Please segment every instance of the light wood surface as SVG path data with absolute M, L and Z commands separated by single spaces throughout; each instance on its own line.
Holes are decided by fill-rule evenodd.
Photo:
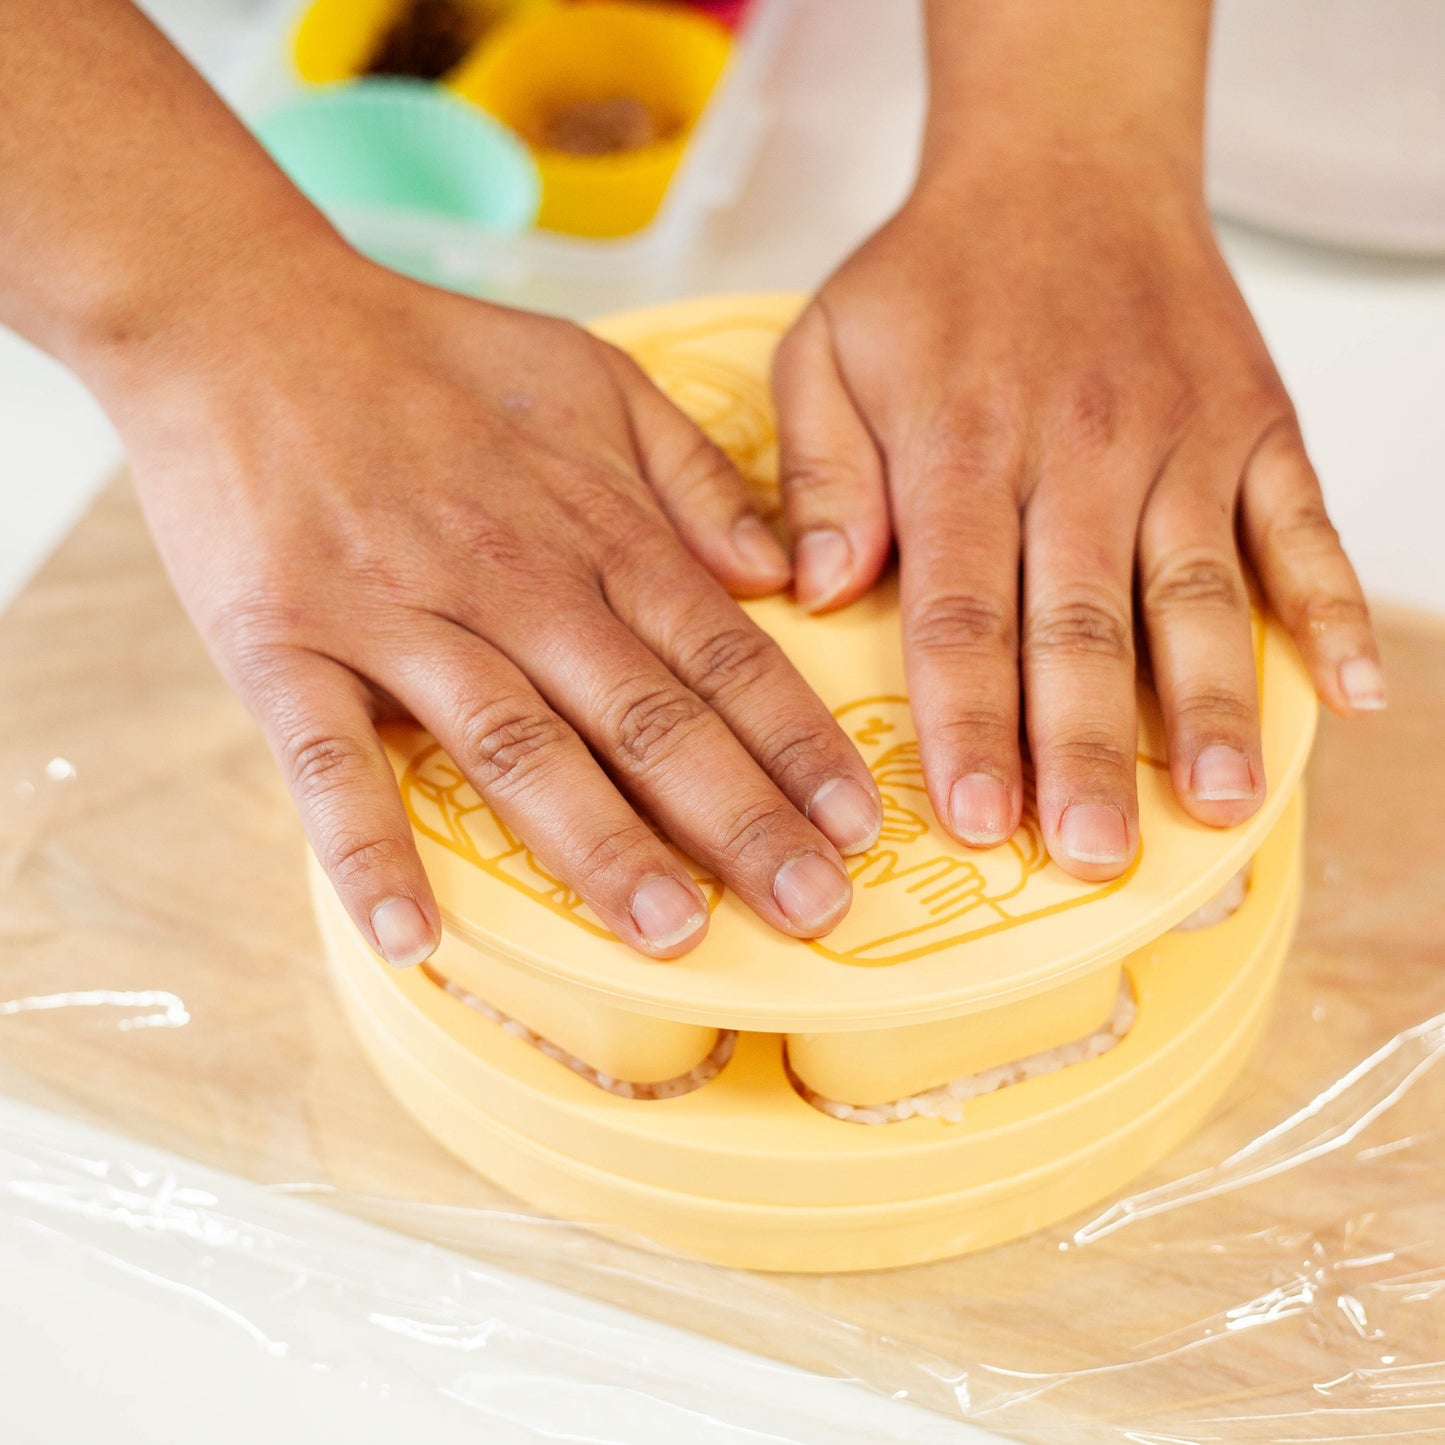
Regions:
M 1210 1126 L 1135 1188 L 1130 1205 L 971 1259 L 869 1277 L 760 1280 L 664 1259 L 533 1217 L 450 1159 L 402 1114 L 367 1068 L 330 992 L 306 904 L 299 830 L 255 730 L 221 683 L 167 587 L 127 483 L 116 483 L 0 624 L 0 1090 L 272 1184 L 311 1188 L 346 1209 L 813 1368 L 854 1376 L 1030 1441 L 1153 1439 L 1255 1441 L 1375 1438 L 1392 1430 L 1445 1439 L 1445 1067 L 1445 955 L 1445 621 L 1385 610 L 1380 618 L 1394 701 L 1388 713 L 1350 726 L 1326 718 L 1311 768 L 1308 885 L 1303 924 L 1269 1034 L 1251 1068 Z

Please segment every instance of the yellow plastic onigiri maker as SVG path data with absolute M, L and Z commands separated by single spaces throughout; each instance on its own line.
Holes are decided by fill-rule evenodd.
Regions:
M 722 885 L 696 870 L 714 914 L 705 943 L 679 961 L 647 961 L 616 940 L 573 890 L 545 872 L 419 728 L 391 728 L 386 741 L 446 923 L 446 938 L 428 966 L 397 972 L 373 956 L 315 871 L 314 902 L 340 991 L 360 1039 L 394 1094 L 439 1141 L 496 1183 L 553 1214 L 731 1266 L 814 1272 L 892 1267 L 970 1251 L 1039 1228 L 1101 1199 L 1162 1157 L 1205 1118 L 1238 1072 L 1263 1022 L 1289 941 L 1300 895 L 1302 819 L 1299 785 L 1315 721 L 1315 697 L 1291 643 L 1271 620 L 1254 621 L 1269 799 L 1249 823 L 1221 831 L 1191 821 L 1172 795 L 1156 704 L 1141 687 L 1138 766 L 1142 851 L 1124 878 L 1102 884 L 1076 881 L 1048 860 L 1032 808 L 1013 839 L 982 853 L 958 846 L 938 827 L 926 798 L 903 676 L 895 587 L 890 583 L 835 615 L 808 618 L 783 596 L 744 605 L 779 642 L 861 750 L 885 798 L 885 828 L 871 853 L 848 860 L 856 889 L 851 913 L 828 937 L 805 943 L 772 931 Z M 709 299 L 621 316 L 599 325 L 733 456 L 765 515 L 777 513 L 775 437 L 767 384 L 770 353 L 799 304 L 793 297 Z

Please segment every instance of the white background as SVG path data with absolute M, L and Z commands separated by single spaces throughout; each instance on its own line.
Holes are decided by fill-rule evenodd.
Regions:
M 572 1400 L 566 1389 L 547 1389 L 543 1360 L 507 1425 L 471 1398 L 377 1357 L 364 1369 L 321 1371 L 266 1351 L 243 1326 L 158 1285 L 140 1289 L 80 1225 L 55 1232 L 27 1192 L 26 1141 L 46 1140 L 87 1156 L 122 1150 L 120 1143 L 0 1103 L 0 1438 L 17 1442 L 104 1438 L 115 1442 L 345 1438 L 355 1441 L 533 1438 L 519 1421 L 551 1400 Z M 1370 592 L 1445 611 L 1445 484 L 1445 264 L 1353 258 L 1225 228 L 1225 245 L 1295 398 L 1337 522 Z M 774 82 L 779 121 L 741 204 L 712 227 L 682 290 L 779 289 L 811 285 L 898 200 L 907 184 L 921 103 L 912 7 L 895 0 L 838 0 L 810 7 Z M 13 596 L 120 458 L 106 419 L 69 377 L 17 339 L 0 332 L 0 605 Z M 861 1401 L 843 1386 L 819 1386 L 662 1333 L 683 1368 L 737 1381 L 738 1412 L 707 1439 L 839 1440 L 844 1420 L 881 1438 L 978 1439 L 968 1431 L 879 1413 L 868 1426 Z M 696 1439 L 665 1413 L 589 1394 L 585 1406 L 550 1419 L 548 1439 L 646 1441 Z M 221 63 L 253 10 L 242 0 L 159 0 L 151 7 L 202 60 Z M 405 1274 L 408 1243 L 376 1232 L 339 1239 L 334 1215 L 286 1200 L 285 1228 L 327 1260 L 328 1250 Z M 797 1402 L 806 1387 L 812 1423 L 754 1432 L 769 1390 Z M 264 1211 L 284 1206 L 236 1183 L 233 1206 Z M 258 1307 L 275 1283 L 258 1274 L 254 1286 Z M 487 1359 L 479 1356 L 471 1370 L 485 1382 Z

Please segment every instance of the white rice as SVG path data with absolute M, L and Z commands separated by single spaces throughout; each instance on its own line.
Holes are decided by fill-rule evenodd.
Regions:
M 1250 883 L 1251 865 L 1247 863 L 1220 891 L 1177 925 L 1173 931 L 1187 932 L 1214 926 L 1225 921 L 1242 907 L 1246 899 Z
M 736 1042 L 736 1030 L 722 1030 L 711 1052 L 687 1073 L 668 1080 L 653 1082 L 637 1082 L 615 1079 L 536 1032 L 520 1021 L 507 1015 L 488 1002 L 424 965 L 422 970 L 452 997 L 498 1025 L 507 1033 L 530 1045 L 549 1058 L 564 1065 L 592 1085 L 618 1097 L 646 1101 L 679 1097 L 700 1088 L 715 1078 L 731 1058 Z
M 1015 1062 L 954 1080 L 925 1092 L 886 1103 L 860 1106 L 825 1098 L 788 1072 L 798 1093 L 808 1103 L 830 1117 L 856 1124 L 879 1125 L 919 1116 L 957 1122 L 962 1121 L 964 1101 L 1029 1078 L 1038 1077 L 1107 1052 L 1127 1033 L 1136 1013 L 1133 995 L 1124 981 L 1114 1011 L 1098 1033 Z M 563 1064 L 587 1082 L 618 1097 L 646 1101 L 680 1097 L 704 1086 L 718 1076 L 733 1055 L 737 1036 L 734 1030 L 723 1030 L 709 1055 L 685 1074 L 660 1082 L 636 1082 L 615 1079 L 431 969 L 423 970 L 451 996 L 557 1063 Z
M 795 1088 L 807 1103 L 833 1118 L 856 1124 L 875 1125 L 898 1122 L 914 1117 L 934 1118 L 951 1123 L 963 1122 L 966 1101 L 1027 1080 L 1040 1077 L 1105 1054 L 1128 1034 L 1138 1011 L 1127 979 L 1122 979 L 1113 1012 L 1098 1031 L 1079 1039 L 988 1070 L 957 1078 L 923 1092 L 885 1103 L 855 1105 L 822 1096 L 789 1070 Z

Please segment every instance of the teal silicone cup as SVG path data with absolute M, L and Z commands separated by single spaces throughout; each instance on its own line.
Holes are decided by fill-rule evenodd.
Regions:
M 533 226 L 540 199 L 540 183 L 529 151 L 511 132 L 483 112 L 431 83 L 376 77 L 320 87 L 263 116 L 253 128 L 259 140 L 304 193 L 328 214 L 367 213 L 468 222 L 498 233 L 519 233 Z M 424 245 L 402 249 L 393 240 L 384 245 L 368 244 L 363 234 L 360 244 L 373 258 L 429 281 L 438 279 L 427 262 Z

